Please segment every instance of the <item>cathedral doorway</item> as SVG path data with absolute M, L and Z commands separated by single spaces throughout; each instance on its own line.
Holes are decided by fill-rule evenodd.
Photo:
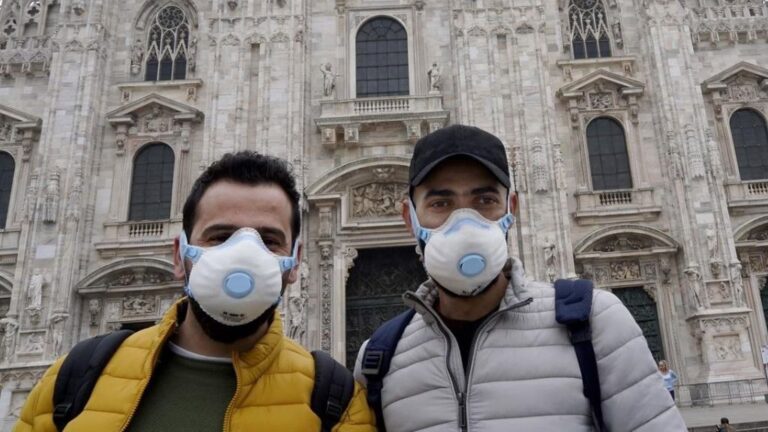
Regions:
M 622 302 L 627 308 L 641 329 L 651 352 L 655 360 L 658 361 L 665 358 L 660 326 L 657 306 L 655 301 L 646 291 L 643 287 L 630 287 L 611 290 Z
M 406 310 L 401 297 L 404 292 L 415 289 L 428 278 L 413 245 L 403 247 L 394 247 L 359 249 L 346 285 L 346 363 L 348 368 L 352 369 L 359 349 L 363 342 L 368 339 L 380 324 Z

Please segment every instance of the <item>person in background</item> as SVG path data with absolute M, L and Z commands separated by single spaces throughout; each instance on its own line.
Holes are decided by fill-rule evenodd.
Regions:
M 716 432 L 734 432 L 737 430 L 729 423 L 729 419 L 725 417 L 723 417 L 720 421 L 720 425 L 716 425 Z
M 675 400 L 675 386 L 678 381 L 678 376 L 673 370 L 669 369 L 668 364 L 666 360 L 662 360 L 658 362 L 658 366 L 659 372 L 663 378 L 665 387 L 670 394 L 673 400 Z

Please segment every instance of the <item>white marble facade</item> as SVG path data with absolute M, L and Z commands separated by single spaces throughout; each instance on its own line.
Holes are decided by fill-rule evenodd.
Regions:
M 567 0 L 141 0 L 0 0 L 0 149 L 15 160 L 7 221 L 0 235 L 0 428 L 8 429 L 32 385 L 52 361 L 79 340 L 125 325 L 139 327 L 155 321 L 180 294 L 180 284 L 172 279 L 171 243 L 181 229 L 181 207 L 192 182 L 204 167 L 226 152 L 251 149 L 285 158 L 294 165 L 304 196 L 303 239 L 306 245 L 301 282 L 292 287 L 285 301 L 286 331 L 309 347 L 327 349 L 339 358 L 345 357 L 345 282 L 360 248 L 413 245 L 399 218 L 398 202 L 406 190 L 408 159 L 416 139 L 451 123 L 473 124 L 498 134 L 507 146 L 522 209 L 510 246 L 524 261 L 530 275 L 537 278 L 589 277 L 604 289 L 643 288 L 656 302 L 664 353 L 685 384 L 761 378 L 760 347 L 768 342 L 761 292 L 768 274 L 768 182 L 741 181 L 729 125 L 730 114 L 746 107 L 768 116 L 768 6 L 757 0 L 580 0 L 581 5 L 601 4 L 601 21 L 611 57 L 574 60 L 572 8 Z M 360 26 L 379 15 L 395 19 L 408 33 L 408 96 L 357 98 L 355 37 Z M 170 218 L 157 221 L 130 222 L 128 215 L 133 160 L 143 145 L 156 142 L 167 144 L 175 155 Z M 596 116 L 618 120 L 625 132 L 633 188 L 609 192 L 592 190 L 585 128 Z M 182 10 L 189 33 L 185 35 L 186 72 L 169 81 L 144 81 L 153 21 L 170 4 Z

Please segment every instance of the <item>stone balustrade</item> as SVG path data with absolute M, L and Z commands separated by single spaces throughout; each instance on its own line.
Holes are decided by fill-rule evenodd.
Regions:
M 661 211 L 661 207 L 657 195 L 652 188 L 643 188 L 639 189 L 602 191 L 581 191 L 574 194 L 576 201 L 576 208 L 575 217 L 581 224 L 592 224 L 605 222 L 604 218 L 620 218 L 625 221 L 634 220 L 647 220 L 657 218 Z

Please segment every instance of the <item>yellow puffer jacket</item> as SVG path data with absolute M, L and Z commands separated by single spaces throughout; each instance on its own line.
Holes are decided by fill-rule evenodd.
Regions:
M 225 416 L 223 427 L 224 432 L 267 431 L 320 431 L 321 421 L 310 408 L 310 398 L 314 383 L 314 362 L 310 353 L 283 335 L 279 313 L 275 318 L 266 335 L 248 352 L 232 354 L 237 378 L 237 389 Z M 159 324 L 131 335 L 119 348 L 102 373 L 83 412 L 65 427 L 65 432 L 116 432 L 125 430 L 137 408 L 163 346 L 175 328 L 177 320 L 177 307 L 172 307 Z M 52 416 L 54 383 L 63 359 L 58 359 L 48 370 L 29 395 L 18 422 L 14 428 L 14 432 L 57 432 Z M 366 402 L 364 390 L 356 383 L 354 396 L 334 432 L 372 432 L 376 431 L 374 417 Z

